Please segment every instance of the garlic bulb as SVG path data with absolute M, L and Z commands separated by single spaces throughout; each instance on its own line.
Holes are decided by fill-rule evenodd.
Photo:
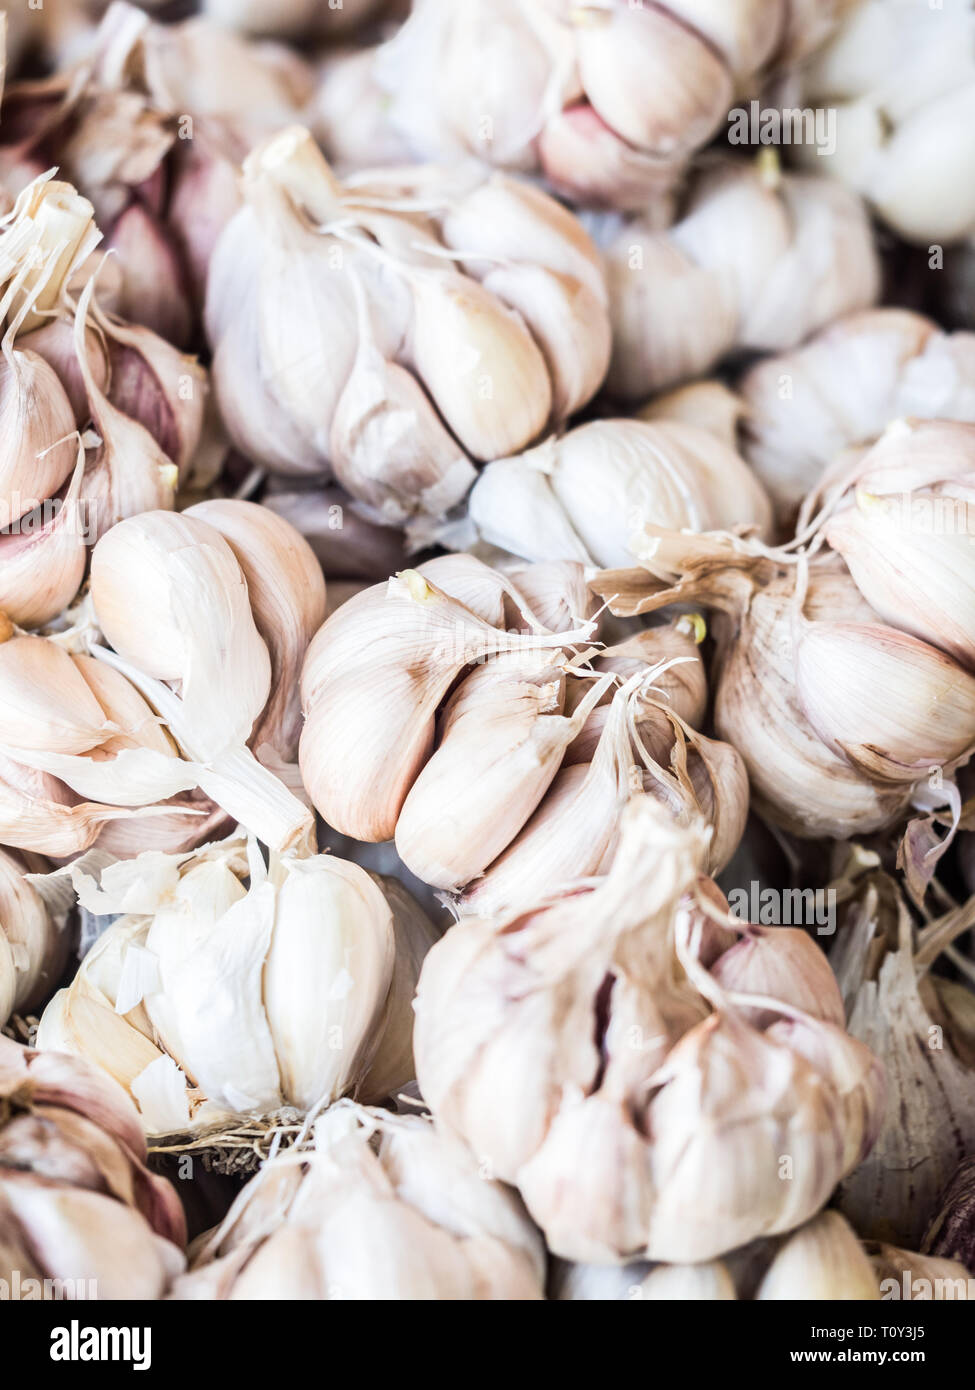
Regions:
M 439 516 L 462 498 L 474 476 L 471 459 L 491 459 L 523 447 L 592 397 L 604 376 L 610 348 L 605 289 L 596 251 L 574 218 L 545 195 L 500 176 L 408 168 L 339 182 L 305 129 L 292 126 L 260 145 L 244 161 L 244 206 L 224 231 L 215 253 L 206 309 L 216 393 L 231 436 L 242 452 L 274 471 L 322 476 L 329 471 L 380 520 L 397 524 L 415 512 Z
M 389 98 L 378 82 L 375 70 L 375 49 L 366 47 L 343 47 L 336 50 L 328 50 L 317 68 L 315 94 L 303 114 L 313 134 L 340 175 L 363 168 L 380 167 L 410 162 L 409 146 L 389 120 Z
M 461 6 L 446 0 L 421 0 L 392 39 L 377 49 L 376 78 L 390 92 L 390 122 L 419 155 L 437 159 L 475 158 L 507 168 L 538 169 L 570 200 L 633 208 L 667 192 L 679 178 L 688 159 L 717 133 L 736 94 L 754 84 L 765 69 L 798 59 L 829 30 L 838 7 L 832 0 L 815 8 L 790 6 L 779 0 L 738 0 L 690 5 L 674 0 L 662 5 L 576 4 L 555 0 L 527 7 L 515 0 L 469 0 Z
M 485 1178 L 464 1146 L 437 1131 L 427 1120 L 341 1103 L 315 1122 L 314 1146 L 274 1158 L 243 1189 L 221 1225 L 198 1240 L 193 1252 L 190 1272 L 175 1285 L 176 1299 L 249 1299 L 534 1300 L 543 1298 L 545 1259 L 543 1244 L 513 1192 Z
M 151 512 L 120 522 L 99 541 L 92 556 L 91 591 L 97 621 L 114 652 L 99 647 L 95 654 L 129 678 L 160 714 L 191 767 L 163 771 L 187 777 L 173 792 L 196 785 L 272 847 L 280 849 L 306 840 L 313 826 L 307 809 L 275 774 L 265 770 L 246 746 L 268 701 L 273 670 L 268 649 L 258 630 L 246 580 L 230 545 L 216 529 L 195 516 Z M 275 533 L 277 562 L 289 576 L 295 563 L 280 545 L 286 523 L 259 523 Z M 295 537 L 285 537 L 297 558 L 299 573 L 311 563 Z M 257 591 L 263 621 L 267 616 L 267 600 Z M 276 653 L 280 658 L 282 634 L 276 631 Z
M 939 1198 L 937 1209 L 931 1218 L 924 1245 L 925 1251 L 939 1258 L 957 1259 L 968 1267 L 972 1265 L 975 1205 L 972 1200 L 975 1195 L 975 1162 L 968 1160 L 960 1165 Z
M 43 873 L 46 866 L 37 855 L 20 856 L 7 850 L 0 850 L 0 1027 L 15 1012 L 26 1015 L 40 1008 L 50 996 L 67 962 L 72 939 L 67 920 L 70 903 L 49 904 L 27 878 L 28 873 Z
M 868 1051 L 828 1019 L 837 1002 L 835 983 L 807 1014 L 788 996 L 806 986 L 801 974 L 790 977 L 785 999 L 762 1001 L 778 1019 L 762 1032 L 740 1010 L 754 998 L 725 991 L 697 959 L 696 914 L 679 900 L 694 889 L 706 846 L 701 826 L 678 826 L 649 798 L 635 798 L 624 812 L 621 844 L 607 878 L 589 892 L 572 892 L 541 907 L 528 901 L 494 921 L 465 920 L 454 926 L 426 957 L 418 986 L 415 1052 L 419 1085 L 440 1127 L 463 1137 L 491 1173 L 517 1186 L 555 1255 L 606 1264 L 635 1257 L 692 1263 L 713 1258 L 757 1235 L 790 1230 L 814 1214 L 869 1148 L 880 1122 L 883 1091 L 880 1068 Z M 790 1182 L 781 1182 L 783 1154 L 788 1156 Z
M 975 515 L 975 494 L 969 481 L 971 461 L 975 454 L 975 423 L 914 421 L 894 423 L 853 468 L 840 473 L 837 491 L 847 482 L 850 489 L 823 528 L 830 545 L 841 553 L 864 597 L 886 621 L 940 648 L 970 668 L 975 662 L 975 596 L 971 538 Z
M 75 1058 L 27 1049 L 0 1035 L 0 1198 L 4 1211 L 4 1238 L 0 1269 L 6 1281 L 16 1280 L 19 1298 L 118 1299 L 157 1299 L 184 1269 L 185 1219 L 174 1188 L 147 1169 L 145 1143 L 132 1106 L 120 1089 L 96 1069 Z
M 808 584 L 797 573 L 797 568 L 752 554 L 730 538 L 652 535 L 649 527 L 643 557 L 647 571 L 606 571 L 594 581 L 594 590 L 608 598 L 614 611 L 631 614 L 690 599 L 722 610 L 712 625 L 720 645 L 714 717 L 716 732 L 741 754 L 748 771 L 755 806 L 766 819 L 803 838 L 846 838 L 895 825 L 920 794 L 920 804 L 930 809 L 929 794 L 940 795 L 940 805 L 950 802 L 950 775 L 975 749 L 975 723 L 968 673 L 927 644 L 911 642 L 898 629 L 882 626 L 836 555 L 821 556 L 808 565 Z M 942 768 L 945 792 L 927 786 L 933 768 Z M 940 718 L 941 698 L 946 698 L 944 722 Z
M 947 0 L 935 7 L 913 5 L 910 0 L 858 0 L 848 8 L 836 33 L 803 74 L 803 102 L 836 107 L 836 149 L 813 162 L 865 196 L 883 220 L 906 239 L 922 245 L 959 239 L 975 230 L 975 195 L 966 176 L 973 157 L 972 131 L 975 108 L 975 18 L 965 0 Z M 808 149 L 799 152 L 811 163 Z
M 301 680 L 302 705 L 306 719 L 298 752 L 303 781 L 316 808 L 333 829 L 367 842 L 391 839 L 408 794 L 433 750 L 436 710 L 455 678 L 466 665 L 502 653 L 556 651 L 589 634 L 591 625 L 573 632 L 550 635 L 507 632 L 500 626 L 507 581 L 471 556 L 447 556 L 424 567 L 424 574 L 410 569 L 351 598 L 328 619 L 308 648 Z M 475 611 L 476 595 L 486 588 L 490 604 L 487 620 Z M 460 589 L 452 578 L 462 572 L 469 587 Z
M 610 392 L 623 399 L 637 399 L 708 371 L 733 350 L 779 351 L 794 345 L 836 317 L 870 305 L 879 294 L 879 267 L 867 216 L 857 196 L 824 178 L 781 173 L 763 154 L 756 164 L 722 161 L 698 175 L 679 219 L 662 231 L 649 216 L 608 225 L 603 237 L 613 324 L 613 355 L 608 381 Z
M 148 1133 L 231 1131 L 244 1115 L 271 1125 L 283 1106 L 305 1112 L 354 1089 L 377 1047 L 395 959 L 392 914 L 383 893 L 363 869 L 330 855 L 305 858 L 271 856 L 269 866 L 239 835 L 191 854 L 172 856 L 152 852 L 103 868 L 97 885 L 82 863 L 67 870 L 82 905 L 92 912 L 125 914 L 97 939 L 70 987 L 59 992 L 45 1010 L 38 1034 L 39 1044 L 83 1055 L 103 1066 L 132 1093 Z
M 468 499 L 469 514 L 482 540 L 533 561 L 548 562 L 571 560 L 587 565 L 622 566 L 632 563 L 631 536 L 647 522 L 677 530 L 754 529 L 765 536 L 772 516 L 764 491 L 740 457 L 701 427 L 672 421 L 650 422 L 618 419 L 590 422 L 521 454 L 491 462 L 482 472 Z
M 746 413 L 741 446 L 783 517 L 793 512 L 805 494 L 818 486 L 828 466 L 847 449 L 875 442 L 891 422 L 905 417 L 975 421 L 975 335 L 966 332 L 942 333 L 932 321 L 903 309 L 879 308 L 843 317 L 796 350 L 762 360 L 745 373 L 738 386 Z

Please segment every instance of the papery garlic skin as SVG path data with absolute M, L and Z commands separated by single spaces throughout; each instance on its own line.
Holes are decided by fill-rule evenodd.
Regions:
M 0 1132 L 0 1197 L 5 1213 L 2 1265 L 5 1274 L 18 1271 L 26 1298 L 30 1280 L 37 1280 L 37 1297 L 121 1299 L 164 1297 L 172 1281 L 183 1272 L 186 1227 L 181 1204 L 170 1184 L 147 1170 L 145 1143 L 133 1109 L 122 1090 L 99 1071 L 75 1058 L 29 1050 L 0 1036 L 0 1068 L 6 1105 Z M 54 1281 L 55 1292 L 47 1292 L 47 1281 Z
M 67 870 L 83 904 L 92 911 L 125 913 L 94 944 L 71 987 L 59 993 L 45 1011 L 38 1036 L 43 1044 L 79 1053 L 111 1071 L 136 1100 L 147 1133 L 199 1132 L 240 1123 L 242 1117 L 271 1126 L 283 1106 L 304 1113 L 353 1090 L 365 1076 L 380 1041 L 380 1027 L 393 976 L 395 945 L 391 911 L 382 891 L 362 868 L 333 856 L 272 857 L 268 869 L 238 836 L 179 857 L 152 852 L 101 869 L 99 883 L 81 866 Z
M 726 162 L 700 175 L 681 218 L 662 232 L 650 220 L 637 218 L 604 235 L 615 347 L 608 380 L 609 390 L 620 399 L 638 399 L 704 373 L 735 348 L 769 352 L 792 346 L 839 315 L 869 306 L 879 294 L 879 269 L 868 220 L 858 197 L 821 178 L 777 174 L 766 178 L 762 166 Z
M 514 457 L 494 461 L 483 470 L 468 499 L 469 513 L 482 539 L 536 562 L 573 561 L 610 567 L 632 564 L 631 538 L 647 522 L 677 530 L 754 528 L 764 536 L 772 516 L 764 490 L 738 455 L 702 428 L 674 421 L 648 422 L 621 419 L 593 421 Z
M 465 1147 L 419 1116 L 399 1116 L 342 1103 L 316 1122 L 314 1146 L 273 1160 L 243 1189 L 222 1224 L 200 1239 L 190 1273 L 176 1284 L 175 1299 L 272 1299 L 288 1296 L 325 1300 L 353 1298 L 396 1300 L 538 1300 L 544 1297 L 545 1248 L 514 1193 L 484 1176 Z
M 893 420 L 908 418 L 975 421 L 975 335 L 966 332 L 942 333 L 930 319 L 903 309 L 880 308 L 844 316 L 793 351 L 767 358 L 751 367 L 738 382 L 746 413 L 741 436 L 743 452 L 770 493 L 780 517 L 790 516 L 805 494 L 818 487 L 828 468 L 844 451 L 874 443 Z
M 494 921 L 462 920 L 428 953 L 418 986 L 415 1052 L 420 1087 L 440 1126 L 461 1135 L 491 1170 L 518 1187 L 554 1254 L 574 1260 L 606 1264 L 636 1257 L 681 1262 L 708 1260 L 761 1234 L 786 1231 L 808 1219 L 826 1202 L 837 1179 L 854 1165 L 878 1132 L 883 1096 L 882 1072 L 870 1053 L 834 1025 L 809 1017 L 811 1035 L 828 1035 L 817 1052 L 753 1027 L 695 958 L 693 918 L 677 905 L 700 871 L 706 842 L 701 826 L 677 827 L 650 798 L 635 798 L 624 815 L 620 846 L 608 877 L 591 892 L 572 892 L 541 906 L 529 902 Z M 774 1177 L 783 1152 L 795 1156 L 795 1181 L 783 1184 Z M 597 1037 L 590 1032 L 594 1008 L 601 1023 Z
M 596 393 L 609 357 L 608 309 L 598 254 L 574 218 L 544 194 L 475 170 L 422 168 L 360 173 L 345 187 L 337 179 L 305 129 L 292 126 L 254 148 L 244 164 L 244 205 L 225 230 L 214 253 L 205 317 L 214 353 L 214 385 L 230 435 L 245 454 L 274 471 L 323 477 L 330 471 L 377 519 L 397 523 L 416 513 L 440 517 L 463 497 L 473 477 L 472 461 L 495 458 L 524 447 Z

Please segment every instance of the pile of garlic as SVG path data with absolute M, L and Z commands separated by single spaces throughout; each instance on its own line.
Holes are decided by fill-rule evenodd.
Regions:
M 975 326 L 926 269 L 959 277 L 974 229 L 964 121 L 932 142 L 937 123 L 964 114 L 972 96 L 971 4 L 908 15 L 907 0 L 344 0 L 202 0 L 197 9 L 88 0 L 0 21 L 0 482 L 0 1278 L 95 1279 L 98 1295 L 205 1300 L 962 1298 L 973 1289 L 975 814 Z M 743 124 L 801 101 L 839 104 L 836 150 L 761 147 L 742 158 Z
M 0 1208 L 3 1214 L 3 1240 L 0 1244 L 0 1266 L 9 1298 L 152 1299 L 162 1297 L 185 1267 L 186 1224 L 175 1189 L 146 1168 L 146 1146 L 133 1109 L 121 1089 L 96 1069 L 75 1058 L 24 1048 L 0 1035 Z

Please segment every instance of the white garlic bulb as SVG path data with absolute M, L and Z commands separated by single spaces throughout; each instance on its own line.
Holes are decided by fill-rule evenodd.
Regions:
M 489 1172 L 517 1185 L 554 1254 L 571 1259 L 605 1264 L 638 1257 L 680 1262 L 708 1260 L 760 1234 L 787 1231 L 812 1216 L 874 1140 L 882 1109 L 882 1073 L 870 1053 L 833 1023 L 840 996 L 827 971 L 814 1013 L 799 1013 L 790 996 L 806 989 L 802 966 L 787 976 L 786 998 L 765 1001 L 777 1021 L 761 1032 L 696 958 L 695 912 L 677 904 L 695 885 L 706 841 L 700 826 L 679 827 L 649 798 L 635 798 L 624 812 L 621 844 L 608 877 L 588 893 L 575 891 L 541 905 L 528 901 L 494 921 L 464 920 L 451 929 L 426 957 L 418 986 L 415 1046 L 418 1081 L 439 1125 L 463 1137 Z M 802 1019 L 798 1045 L 782 1024 Z M 789 1155 L 791 1181 L 781 1182 L 781 1156 Z
M 867 216 L 858 196 L 824 178 L 782 173 L 766 159 L 767 149 L 755 164 L 725 161 L 703 171 L 693 184 L 681 216 L 664 231 L 648 216 L 608 224 L 600 238 L 606 255 L 614 341 L 608 388 L 622 399 L 638 399 L 709 371 L 734 349 L 776 351 L 794 345 L 836 317 L 870 305 L 879 293 L 879 265 Z
M 491 459 L 523 447 L 592 397 L 604 376 L 610 347 L 606 293 L 596 250 L 573 216 L 545 195 L 502 176 L 422 168 L 360 175 L 343 187 L 304 128 L 290 127 L 254 149 L 244 164 L 244 206 L 227 227 L 215 251 L 207 304 L 207 328 L 214 350 L 214 384 L 227 427 L 242 452 L 275 471 L 322 476 L 331 468 L 342 485 L 382 520 L 398 524 L 415 512 L 439 516 L 462 498 L 474 476 L 471 459 Z
M 975 228 L 975 196 L 967 176 L 975 150 L 972 133 L 975 110 L 975 17 L 965 0 L 943 0 L 936 6 L 916 5 L 910 0 L 858 0 L 846 8 L 838 30 L 802 75 L 802 99 L 806 104 L 835 108 L 835 148 L 819 158 L 801 146 L 799 154 L 862 194 L 900 236 L 924 246 L 969 236 Z
M 544 1297 L 545 1248 L 514 1193 L 485 1177 L 463 1145 L 436 1130 L 428 1120 L 340 1103 L 315 1123 L 314 1147 L 273 1158 L 242 1190 L 221 1225 L 198 1241 L 189 1273 L 176 1283 L 175 1299 L 251 1299 L 538 1300 Z
M 759 482 L 736 453 L 703 428 L 677 421 L 651 422 L 617 419 L 587 423 L 521 454 L 493 462 L 483 470 L 468 500 L 469 514 L 482 540 L 536 562 L 574 561 L 611 567 L 632 564 L 631 537 L 647 522 L 667 528 L 699 531 L 750 528 L 765 536 L 771 520 L 770 505 Z
M 146 1145 L 133 1108 L 121 1089 L 96 1069 L 76 1058 L 25 1048 L 0 1035 L 0 1199 L 4 1208 L 3 1277 L 16 1280 L 18 1299 L 157 1299 L 165 1296 L 172 1282 L 185 1269 L 186 1220 L 174 1187 L 146 1167 Z
M 45 1010 L 38 1035 L 40 1044 L 83 1055 L 109 1070 L 135 1098 L 147 1132 L 161 1133 L 230 1128 L 244 1115 L 270 1124 L 284 1106 L 304 1112 L 354 1090 L 377 1049 L 394 963 L 393 915 L 381 890 L 363 868 L 330 855 L 302 859 L 272 855 L 269 865 L 238 836 L 180 857 L 152 852 L 102 868 L 97 884 L 83 865 L 66 870 L 87 910 L 125 914 L 97 939 L 70 987 L 59 992 Z
M 905 418 L 975 421 L 975 335 L 966 332 L 942 333 L 931 320 L 903 309 L 880 308 L 845 316 L 793 351 L 769 357 L 753 366 L 738 383 L 745 412 L 740 445 L 783 517 L 789 517 L 806 494 L 819 486 L 829 466 L 847 450 L 872 444 L 892 421 Z

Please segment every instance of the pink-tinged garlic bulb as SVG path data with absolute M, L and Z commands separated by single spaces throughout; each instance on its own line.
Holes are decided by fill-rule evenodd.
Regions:
M 766 818 L 801 837 L 827 836 L 843 839 L 897 825 L 912 806 L 929 810 L 953 802 L 953 774 L 975 751 L 975 684 L 966 669 L 932 645 L 881 622 L 836 554 L 818 557 L 808 568 L 758 557 L 730 538 L 648 535 L 642 570 L 607 571 L 593 585 L 621 615 L 651 611 L 670 602 L 689 600 L 719 609 L 713 625 L 719 648 L 714 718 L 716 732 L 741 754 L 747 767 L 755 805 Z
M 966 332 L 942 333 L 932 320 L 906 310 L 883 307 L 843 317 L 796 350 L 770 357 L 754 365 L 737 384 L 743 403 L 742 451 L 754 468 L 783 518 L 789 518 L 807 493 L 818 488 L 826 471 L 845 450 L 866 446 L 877 440 L 892 421 L 905 418 L 975 421 L 975 334 Z
M 761 485 L 738 454 L 705 429 L 684 422 L 613 419 L 590 422 L 522 453 L 491 462 L 482 472 L 469 495 L 469 514 L 481 539 L 504 550 L 538 562 L 568 561 L 615 568 L 633 563 L 632 538 L 647 523 L 677 530 L 750 530 L 766 537 L 771 523 L 771 508 Z
M 724 357 L 736 350 L 779 351 L 792 346 L 837 317 L 872 304 L 879 293 L 879 266 L 868 217 L 858 196 L 825 178 L 782 173 L 771 149 L 752 162 L 720 160 L 697 175 L 676 220 L 664 230 L 650 214 L 606 221 L 598 237 L 605 251 L 613 324 L 613 356 L 608 379 L 609 390 L 622 399 L 636 400 L 711 370 Z
M 316 1121 L 313 1144 L 272 1158 L 240 1193 L 222 1224 L 200 1238 L 193 1248 L 189 1273 L 177 1283 L 172 1296 L 181 1300 L 359 1299 L 402 1300 L 543 1300 L 546 1259 L 542 1241 L 515 1193 L 483 1172 L 465 1146 L 417 1115 L 402 1116 L 341 1102 Z
M 949 0 L 936 6 L 912 4 L 912 0 L 857 0 L 846 7 L 838 30 L 802 74 L 800 104 L 835 110 L 835 138 L 818 159 L 809 147 L 799 147 L 800 157 L 859 192 L 900 236 L 921 246 L 955 241 L 975 231 L 975 193 L 968 175 L 975 152 L 975 17 L 965 0 Z
M 375 51 L 376 80 L 389 92 L 389 123 L 419 156 L 441 160 L 474 158 L 499 167 L 541 172 L 554 188 L 573 202 L 624 208 L 643 208 L 651 197 L 665 197 L 679 179 L 690 157 L 719 132 L 738 93 L 755 88 L 763 75 L 796 62 L 830 31 L 838 4 L 794 6 L 779 0 L 718 0 L 689 4 L 682 0 L 650 5 L 545 0 L 530 5 L 508 0 L 420 0 L 394 37 Z
M 305 129 L 293 126 L 258 146 L 244 162 L 243 207 L 227 227 L 215 252 L 207 302 L 207 329 L 214 351 L 214 386 L 230 434 L 242 452 L 275 472 L 323 477 L 330 472 L 376 519 L 397 525 L 415 512 L 440 516 L 463 497 L 475 475 L 473 464 L 520 450 L 592 398 L 605 372 L 610 347 L 605 287 L 595 247 L 571 214 L 542 193 L 499 174 L 412 168 L 356 177 L 348 186 L 340 184 Z
M 827 970 L 812 972 L 804 957 L 818 948 L 786 938 L 768 948 L 782 957 L 741 976 L 746 987 L 776 981 L 778 998 L 760 998 L 773 1021 L 752 1022 L 753 993 L 724 988 L 697 958 L 700 929 L 692 901 L 706 843 L 700 825 L 677 826 L 651 799 L 638 797 L 626 808 L 619 851 L 607 878 L 590 891 L 574 891 L 542 906 L 528 902 L 493 921 L 462 920 L 429 953 L 420 976 L 414 1046 L 420 1088 L 440 1128 L 464 1138 L 487 1172 L 517 1186 L 553 1253 L 571 1259 L 608 1264 L 631 1258 L 691 1262 L 711 1259 L 760 1235 L 790 1230 L 817 1213 L 837 1182 L 868 1152 L 879 1127 L 883 1102 L 882 1070 L 867 1049 L 843 1032 L 838 987 Z M 790 1181 L 781 1181 L 786 1156 Z
M 115 1299 L 159 1299 L 185 1267 L 186 1224 L 174 1187 L 146 1167 L 146 1144 L 132 1104 L 118 1085 L 84 1061 L 54 1052 L 30 1050 L 0 1035 L 0 1200 L 4 1215 L 4 1271 L 17 1271 L 22 1298 Z
M 5 118 L 0 144 L 0 165 L 5 185 L 15 191 L 54 164 L 89 197 L 113 255 L 100 276 L 103 306 L 183 347 L 195 337 L 209 253 L 219 231 L 239 205 L 236 169 L 250 145 L 266 131 L 294 118 L 313 90 L 312 72 L 296 54 L 250 43 L 202 17 L 174 25 L 155 24 L 143 10 L 119 0 L 111 5 L 91 39 L 50 78 L 12 84 L 4 94 Z

